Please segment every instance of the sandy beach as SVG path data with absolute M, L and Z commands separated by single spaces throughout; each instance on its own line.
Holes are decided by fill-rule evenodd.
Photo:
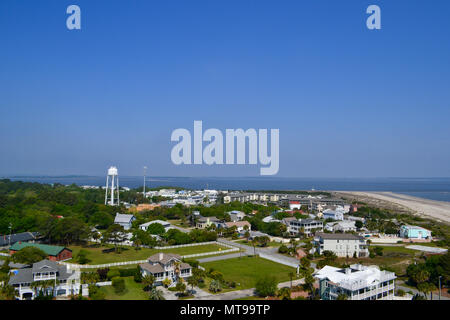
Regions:
M 389 192 L 366 192 L 340 191 L 336 194 L 341 194 L 342 196 L 356 199 L 363 202 L 381 205 L 403 211 L 409 211 L 416 214 L 442 222 L 450 223 L 450 202 L 437 201 Z

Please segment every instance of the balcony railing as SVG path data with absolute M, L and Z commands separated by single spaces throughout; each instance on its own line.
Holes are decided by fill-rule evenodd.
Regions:
M 35 281 L 44 280 L 54 280 L 56 279 L 56 275 L 52 275 L 40 276 L 35 275 L 34 278 Z

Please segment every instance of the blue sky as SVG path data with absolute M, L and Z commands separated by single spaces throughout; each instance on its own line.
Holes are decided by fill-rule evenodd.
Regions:
M 176 128 L 193 129 L 193 120 L 202 120 L 204 128 L 280 128 L 280 177 L 450 177 L 450 35 L 450 1 L 364 1 L 360 0 L 332 1 L 252 1 L 248 0 L 130 1 L 75 0 L 35 1 L 2 0 L 0 8 L 0 174 L 36 174 L 55 175 L 74 174 L 103 175 L 109 165 L 117 165 L 122 175 L 141 175 L 143 165 L 147 165 L 151 175 L 188 176 L 259 176 L 259 165 L 233 166 L 175 166 L 170 161 L 171 133 Z M 69 31 L 66 27 L 66 7 L 71 4 L 79 5 L 82 12 L 82 31 Z M 371 3 L 381 6 L 382 29 L 373 31 L 366 29 L 366 9 Z

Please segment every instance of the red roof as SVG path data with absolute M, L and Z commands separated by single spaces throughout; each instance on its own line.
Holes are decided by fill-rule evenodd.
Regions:
M 291 201 L 288 203 L 293 204 L 300 204 L 300 202 L 298 201 Z

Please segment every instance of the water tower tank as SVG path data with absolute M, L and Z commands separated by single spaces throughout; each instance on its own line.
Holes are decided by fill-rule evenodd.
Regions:
M 108 175 L 113 176 L 114 176 L 118 175 L 118 171 L 117 167 L 113 166 L 111 166 L 108 170 Z

